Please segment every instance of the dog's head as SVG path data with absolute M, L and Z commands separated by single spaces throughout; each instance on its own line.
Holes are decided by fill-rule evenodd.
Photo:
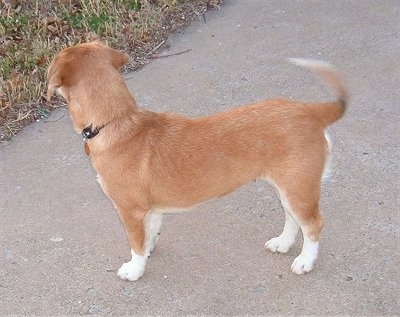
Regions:
M 59 91 L 64 98 L 69 102 L 68 92 L 67 88 L 76 84 L 82 77 L 86 77 L 88 75 L 88 71 L 95 69 L 111 67 L 118 72 L 122 66 L 127 63 L 129 59 L 129 55 L 111 48 L 99 41 L 95 41 L 90 43 L 81 44 L 67 48 L 60 52 L 52 61 L 47 71 L 48 88 L 47 91 L 47 99 L 50 100 L 53 94 L 55 89 L 59 89 Z
M 82 44 L 63 49 L 53 60 L 47 71 L 48 86 L 47 95 L 48 100 L 51 98 L 55 90 L 67 101 L 69 111 L 75 128 L 78 132 L 90 125 L 101 126 L 120 116 L 136 107 L 135 102 L 119 72 L 120 68 L 129 61 L 129 55 L 113 49 L 98 41 Z

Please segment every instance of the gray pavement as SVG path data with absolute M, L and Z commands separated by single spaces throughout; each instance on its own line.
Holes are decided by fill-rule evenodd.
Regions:
M 260 1 L 226 1 L 221 9 L 207 14 L 207 22 L 197 21 L 171 38 L 169 54 L 191 49 L 188 53 L 155 60 L 140 71 L 127 75 L 127 83 L 140 105 L 158 111 L 174 111 L 190 116 L 203 115 L 271 97 L 283 97 L 306 100 L 325 100 L 332 98 L 326 88 L 306 71 L 286 62 L 287 57 L 311 57 L 330 61 L 341 69 L 351 92 L 350 108 L 345 118 L 330 129 L 333 142 L 333 171 L 324 183 L 321 204 L 326 220 L 319 261 L 312 273 L 300 277 L 289 272 L 290 265 L 301 248 L 300 240 L 287 255 L 271 254 L 262 249 L 265 241 L 281 232 L 283 224 L 283 213 L 273 190 L 264 182 L 254 182 L 221 199 L 204 204 L 189 213 L 166 216 L 160 241 L 149 262 L 145 275 L 137 282 L 120 281 L 115 274 L 122 262 L 129 260 L 129 246 L 116 212 L 97 184 L 89 160 L 84 154 L 80 137 L 73 132 L 66 109 L 54 111 L 49 118 L 28 126 L 8 145 L 0 148 L 0 315 L 79 315 L 84 314 L 117 315 L 281 315 L 289 314 L 397 315 L 399 311 L 399 158 L 400 6 L 399 0 L 307 1 L 280 0 Z

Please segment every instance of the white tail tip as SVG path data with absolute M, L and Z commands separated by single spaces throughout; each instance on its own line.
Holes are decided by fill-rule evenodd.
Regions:
M 315 68 L 319 68 L 334 69 L 334 68 L 330 63 L 320 60 L 311 59 L 301 58 L 289 58 L 288 61 L 298 66 L 304 67 L 312 69 Z

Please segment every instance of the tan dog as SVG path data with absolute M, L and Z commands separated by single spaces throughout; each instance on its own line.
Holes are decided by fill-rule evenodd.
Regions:
M 321 75 L 337 94 L 338 101 L 312 104 L 285 100 L 268 100 L 205 117 L 192 119 L 173 114 L 154 112 L 138 108 L 118 71 L 128 60 L 129 56 L 96 41 L 67 48 L 54 58 L 48 70 L 48 99 L 56 89 L 65 98 L 76 130 L 83 134 L 102 188 L 113 202 L 125 227 L 131 248 L 132 259 L 122 265 L 118 272 L 120 278 L 134 281 L 144 274 L 146 261 L 157 240 L 163 212 L 187 209 L 197 204 L 226 194 L 251 180 L 263 178 L 276 187 L 285 211 L 286 220 L 282 234 L 266 242 L 266 248 L 273 252 L 286 253 L 293 244 L 300 227 L 304 237 L 303 247 L 299 256 L 294 260 L 291 269 L 294 273 L 301 274 L 312 270 L 318 255 L 318 242 L 323 223 L 319 209 L 320 183 L 329 153 L 329 145 L 324 134 L 326 127 L 343 116 L 348 95 L 336 72 L 327 63 L 297 59 L 292 61 Z

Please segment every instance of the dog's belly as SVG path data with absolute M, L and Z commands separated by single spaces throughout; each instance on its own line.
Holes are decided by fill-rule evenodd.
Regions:
M 159 213 L 175 213 L 187 211 L 194 208 L 200 204 L 228 194 L 255 178 L 246 173 L 238 174 L 233 173 L 224 177 L 212 178 L 202 176 L 194 177 L 189 179 L 185 178 L 175 177 L 160 178 L 154 177 L 150 183 L 140 181 L 135 172 L 129 170 L 125 172 L 121 182 L 116 183 L 109 179 L 109 174 L 102 175 L 101 171 L 98 171 L 97 180 L 105 194 L 109 197 L 115 207 L 123 205 L 128 200 L 130 204 L 138 206 L 144 209 Z
M 194 207 L 200 204 L 228 194 L 252 180 L 256 178 L 253 173 L 249 173 L 249 170 L 245 171 L 242 170 L 242 174 L 234 173 L 212 177 L 208 177 L 203 175 L 198 175 L 192 178 L 180 177 L 168 179 L 155 179 L 151 187 L 151 194 L 150 198 L 152 206 L 156 206 L 157 209 L 162 209 L 164 213 L 170 210 L 174 213 L 177 209 L 183 211 Z
M 178 202 L 179 201 L 175 201 L 170 204 L 163 202 L 165 203 L 157 205 L 149 203 L 150 207 L 149 206 L 148 210 L 155 213 L 163 213 L 161 214 L 170 213 L 177 213 L 189 211 L 199 205 L 202 202 L 200 202 L 196 204 L 189 205 L 182 207 L 183 204 Z M 118 205 L 114 202 L 113 197 L 111 197 L 107 189 L 107 185 L 99 174 L 97 174 L 97 181 L 100 185 L 103 191 L 109 198 L 113 204 L 116 209 Z
M 179 213 L 189 211 L 198 205 L 194 205 L 189 207 L 184 208 L 180 207 L 153 207 L 151 208 L 151 212 L 164 214 Z

